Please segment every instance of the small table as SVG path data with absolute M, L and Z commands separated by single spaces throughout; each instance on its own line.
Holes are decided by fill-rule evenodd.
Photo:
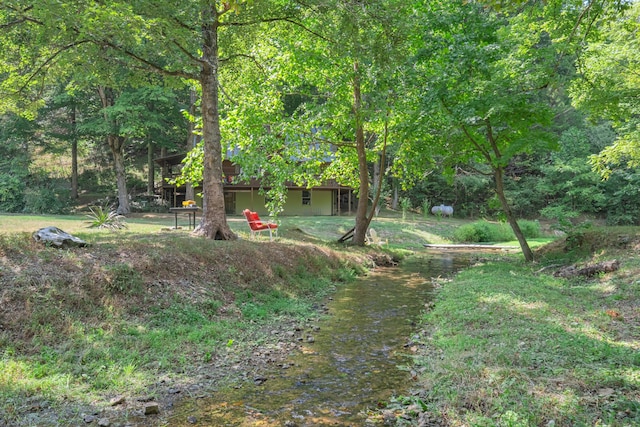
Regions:
M 177 207 L 169 208 L 170 212 L 174 213 L 175 217 L 175 229 L 179 228 L 178 227 L 178 222 L 177 218 L 179 213 L 187 213 L 189 220 L 189 228 L 195 229 L 196 221 L 196 212 L 201 208 L 197 207 Z M 192 215 L 193 217 L 193 224 L 192 221 Z

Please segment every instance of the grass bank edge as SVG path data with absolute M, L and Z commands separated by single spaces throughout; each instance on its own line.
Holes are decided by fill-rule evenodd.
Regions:
M 108 396 L 147 393 L 150 386 L 160 378 L 171 378 L 172 383 L 189 382 L 194 369 L 224 359 L 230 364 L 240 361 L 257 346 L 273 344 L 272 324 L 279 322 L 291 325 L 301 324 L 318 315 L 318 304 L 328 293 L 365 271 L 365 257 L 312 244 L 237 242 L 218 242 L 181 236 L 150 236 L 129 240 L 126 233 L 86 234 L 92 243 L 91 247 L 62 250 L 35 244 L 29 233 L 0 235 L 0 289 L 6 302 L 19 298 L 30 312 L 24 319 L 22 343 L 10 332 L 9 319 L 0 315 L 0 324 L 6 325 L 0 333 L 0 419 L 18 422 L 25 411 L 23 402 L 36 399 L 55 409 L 70 402 L 87 407 L 108 405 Z M 269 254 L 276 255 L 279 251 L 285 251 L 280 260 L 268 260 Z M 171 261 L 179 272 L 164 268 Z M 155 265 L 158 271 L 155 275 L 151 272 Z
M 434 308 L 423 316 L 421 346 L 414 358 L 413 370 L 419 373 L 415 396 L 405 401 L 412 404 L 414 418 L 427 411 L 450 426 L 509 426 L 576 425 L 629 426 L 640 425 L 640 313 L 637 307 L 640 296 L 640 258 L 636 254 L 640 246 L 640 230 L 636 226 L 580 230 L 540 251 L 541 264 L 527 265 L 516 256 L 487 257 L 443 284 L 437 293 Z M 552 276 L 553 269 L 542 271 L 546 267 L 576 263 L 592 263 L 610 259 L 621 259 L 622 268 L 615 273 L 586 278 L 563 279 Z M 412 417 L 406 409 L 397 418 L 398 426 Z

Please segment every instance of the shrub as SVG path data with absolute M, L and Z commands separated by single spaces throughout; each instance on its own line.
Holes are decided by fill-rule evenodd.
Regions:
M 466 224 L 458 228 L 454 233 L 454 240 L 461 242 L 472 243 L 498 241 L 495 238 L 496 233 L 495 229 L 497 224 L 492 224 L 484 220 L 468 224 Z
M 469 224 L 465 224 L 454 231 L 454 240 L 459 242 L 474 243 L 503 242 L 514 240 L 515 236 L 510 226 L 505 222 L 493 223 L 483 220 Z M 541 229 L 539 223 L 535 221 L 521 220 L 517 222 L 526 238 L 537 238 L 541 236 Z
M 24 186 L 23 179 L 10 173 L 4 173 L 0 172 L 0 211 L 7 212 L 19 212 L 22 210 L 24 203 Z
M 49 183 L 44 183 L 40 186 L 25 189 L 24 194 L 24 205 L 22 212 L 28 213 L 45 214 L 64 214 L 69 212 L 70 206 L 70 191 L 63 183 L 52 179 Z
M 525 238 L 538 238 L 542 236 L 542 233 L 540 225 L 538 221 L 522 220 L 517 222 Z

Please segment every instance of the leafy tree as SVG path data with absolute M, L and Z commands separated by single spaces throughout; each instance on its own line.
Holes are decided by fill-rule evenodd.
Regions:
M 486 10 L 475 2 L 454 1 L 446 4 L 434 2 L 425 7 L 424 16 L 426 30 L 422 42 L 424 46 L 419 57 L 420 77 L 423 82 L 423 90 L 421 115 L 424 127 L 438 130 L 430 135 L 431 144 L 439 148 L 450 166 L 465 160 L 477 160 L 488 166 L 492 175 L 496 194 L 506 218 L 520 243 L 525 259 L 533 261 L 533 255 L 517 222 L 505 191 L 505 174 L 510 162 L 516 155 L 530 151 L 535 147 L 553 147 L 553 139 L 547 128 L 552 118 L 552 111 L 542 89 L 547 86 L 555 57 L 553 47 L 542 31 L 533 31 L 529 17 L 522 15 L 509 17 Z
M 406 2 L 387 0 L 364 2 L 352 0 L 331 1 L 317 0 L 307 4 L 296 21 L 287 26 L 274 27 L 258 42 L 256 51 L 259 65 L 236 74 L 252 77 L 234 82 L 246 85 L 244 90 L 235 92 L 253 95 L 236 97 L 229 105 L 229 112 L 224 121 L 244 124 L 224 127 L 235 132 L 227 137 L 239 148 L 234 158 L 242 165 L 245 173 L 251 175 L 262 173 L 262 179 L 270 188 L 269 194 L 274 212 L 282 202 L 286 180 L 310 187 L 330 178 L 357 189 L 359 200 L 353 233 L 353 244 L 363 245 L 368 227 L 378 202 L 381 186 L 377 183 L 372 205 L 368 203 L 372 179 L 370 166 L 375 162 L 385 165 L 386 147 L 394 142 L 393 129 L 397 115 L 397 80 L 405 61 L 405 46 L 410 34 L 409 29 L 415 22 L 411 18 L 411 11 Z M 381 169 L 380 178 L 387 171 Z
M 622 165 L 631 168 L 640 167 L 640 72 L 640 36 L 640 3 L 634 1 L 625 14 L 617 19 L 599 21 L 598 29 L 577 60 L 580 76 L 575 82 L 572 88 L 572 93 L 575 105 L 589 112 L 595 120 L 602 119 L 611 120 L 619 136 L 613 144 L 603 149 L 598 155 L 594 155 L 591 159 L 593 165 L 605 178 L 609 177 L 616 167 Z
M 166 147 L 175 146 L 175 141 L 184 140 L 186 136 L 186 123 L 181 114 L 177 96 L 171 89 L 155 85 L 136 88 L 125 87 L 118 90 L 100 86 L 97 91 L 101 108 L 95 109 L 91 115 L 89 110 L 80 127 L 81 131 L 94 137 L 106 139 L 116 168 L 116 180 L 118 187 L 118 201 L 117 214 L 124 215 L 129 213 L 129 195 L 127 189 L 125 158 L 130 150 L 144 146 L 152 152 L 155 144 Z M 153 156 L 148 154 L 149 172 L 153 171 Z M 153 192 L 153 175 L 147 185 Z
M 28 142 L 38 129 L 37 124 L 24 118 L 11 114 L 0 116 L 0 152 L 0 211 L 9 212 L 21 212 L 24 205 L 24 193 L 26 188 L 25 184 L 29 176 L 29 147 Z
M 47 129 L 48 136 L 54 140 L 62 142 L 64 153 L 70 149 L 72 166 L 71 167 L 71 199 L 78 199 L 78 164 L 79 136 L 77 125 L 78 123 L 78 99 L 71 93 L 67 92 L 65 87 L 59 87 L 54 89 L 55 90 L 43 111 L 41 110 L 39 114 L 42 119 L 44 129 Z M 49 144 L 49 147 L 57 144 Z
M 607 198 L 602 184 L 598 176 L 589 165 L 587 160 L 589 156 L 598 151 L 606 141 L 601 141 L 595 129 L 584 129 L 573 127 L 564 132 L 559 141 L 560 149 L 549 156 L 549 161 L 541 167 L 544 177 L 540 179 L 534 187 L 544 196 L 545 206 L 541 213 L 557 212 L 568 219 L 583 214 L 597 214 L 604 210 Z
M 38 85 L 40 79 L 55 67 L 59 68 L 62 64 L 81 68 L 97 75 L 104 63 L 95 59 L 107 57 L 111 61 L 126 65 L 131 73 L 127 78 L 132 85 L 136 83 L 135 72 L 139 69 L 144 76 L 151 71 L 173 79 L 177 84 L 182 81 L 197 82 L 201 90 L 202 131 L 204 143 L 203 216 L 195 233 L 213 238 L 228 239 L 236 238 L 226 222 L 222 182 L 222 157 L 218 98 L 220 57 L 221 51 L 231 56 L 235 54 L 233 42 L 241 39 L 246 29 L 256 25 L 263 16 L 288 17 L 287 2 L 214 1 L 186 2 L 139 0 L 127 2 L 86 2 L 60 1 L 55 3 L 6 0 L 0 6 L 0 27 L 4 32 L 1 37 L 4 72 L 10 76 L 2 82 L 2 91 L 26 93 L 26 89 Z M 112 81 L 100 81 L 105 87 L 102 98 L 108 107 L 113 106 L 107 89 L 116 88 Z M 112 133 L 109 142 L 117 149 L 122 142 L 119 137 Z M 228 43 L 223 47 L 220 43 L 220 35 Z M 22 58 L 21 53 L 25 50 L 30 54 Z

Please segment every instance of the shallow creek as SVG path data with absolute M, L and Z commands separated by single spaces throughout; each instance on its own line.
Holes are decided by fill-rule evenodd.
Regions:
M 432 297 L 431 278 L 446 275 L 469 264 L 467 255 L 455 253 L 426 253 L 395 268 L 382 268 L 338 290 L 328 305 L 330 315 L 319 322 L 319 330 L 313 332 L 313 342 L 305 342 L 301 354 L 292 355 L 286 365 L 287 369 L 279 368 L 265 374 L 265 381 L 259 384 L 250 383 L 209 398 L 183 402 L 175 411 L 168 424 L 174 426 L 204 425 L 211 426 L 359 426 L 365 421 L 362 412 L 395 395 L 406 394 L 411 386 L 408 370 L 400 368 L 410 363 L 407 345 L 416 329 L 415 322 Z

